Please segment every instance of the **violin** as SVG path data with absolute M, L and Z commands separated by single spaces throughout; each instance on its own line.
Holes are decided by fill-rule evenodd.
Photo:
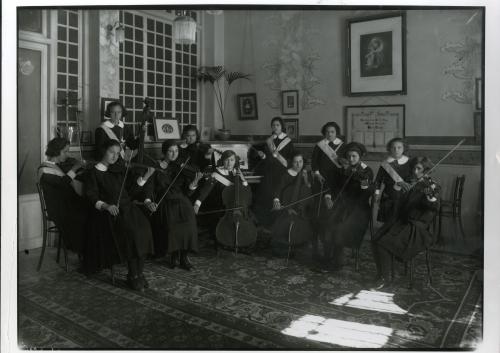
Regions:
M 289 204 L 294 204 L 287 212 L 283 212 L 276 220 L 272 226 L 271 230 L 275 238 L 284 241 L 288 244 L 288 259 L 292 246 L 302 244 L 312 239 L 313 233 L 313 229 L 309 218 L 307 214 L 307 209 L 309 208 L 311 200 L 311 192 L 310 188 L 306 183 L 307 172 L 303 169 L 293 183 L 283 189 L 281 200 L 285 206 Z M 296 202 L 299 200 L 305 200 L 301 202 Z
M 428 175 L 424 175 L 423 177 L 419 179 L 415 179 L 410 182 L 410 190 L 414 190 L 419 191 L 432 198 L 432 197 L 436 197 L 439 195 L 440 189 L 439 185 Z
M 222 198 L 224 206 L 227 211 L 219 221 L 216 227 L 216 238 L 219 243 L 227 247 L 234 249 L 236 254 L 240 247 L 248 247 L 256 243 L 257 231 L 255 224 L 250 220 L 248 207 L 251 205 L 252 195 L 249 187 L 245 187 L 242 183 L 240 175 L 240 169 L 234 169 L 237 171 L 234 184 L 229 186 L 225 187 L 222 193 Z

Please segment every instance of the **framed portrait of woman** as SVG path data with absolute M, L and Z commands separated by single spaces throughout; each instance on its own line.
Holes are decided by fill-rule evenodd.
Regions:
M 404 12 L 347 20 L 347 60 L 348 64 L 346 72 L 347 92 L 348 96 L 379 95 L 406 94 L 406 41 L 405 37 L 406 17 Z

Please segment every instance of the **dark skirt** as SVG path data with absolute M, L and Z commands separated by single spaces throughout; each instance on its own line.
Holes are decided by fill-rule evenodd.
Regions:
M 283 165 L 274 158 L 268 156 L 263 164 L 261 172 L 263 176 L 254 196 L 254 200 L 252 210 L 258 222 L 263 225 L 268 226 L 275 222 L 275 215 L 271 211 L 273 204 L 273 200 L 276 190 L 279 186 L 282 179 L 287 170 Z
M 183 250 L 198 251 L 198 235 L 195 216 L 193 206 L 187 197 L 181 196 L 177 198 L 165 198 L 160 205 L 158 210 L 154 214 L 152 219 L 155 249 L 155 256 L 164 256 L 168 250 L 169 253 L 176 251 Z
M 428 229 L 429 225 L 423 222 L 415 220 L 411 220 L 406 222 L 400 221 L 395 222 L 390 225 L 381 227 L 376 237 L 376 242 L 398 258 L 404 260 L 409 260 L 419 253 L 423 251 L 434 243 L 434 235 Z
M 369 205 L 346 202 L 334 209 L 328 220 L 328 226 L 324 233 L 324 239 L 325 241 L 337 246 L 344 246 L 352 248 L 356 248 L 360 246 L 368 227 L 371 211 Z
M 111 216 L 107 211 L 102 211 L 94 210 L 91 216 L 91 230 L 86 242 L 84 258 L 84 266 L 87 272 L 93 272 L 134 259 L 143 258 L 147 255 L 153 253 L 153 239 L 149 220 L 135 204 L 121 205 L 119 215 L 116 217 Z

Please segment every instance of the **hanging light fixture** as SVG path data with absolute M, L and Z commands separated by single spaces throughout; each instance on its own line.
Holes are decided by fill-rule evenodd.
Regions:
M 196 44 L 196 21 L 191 17 L 186 15 L 186 11 L 183 11 L 183 15 L 175 18 L 174 23 L 174 41 L 179 44 Z

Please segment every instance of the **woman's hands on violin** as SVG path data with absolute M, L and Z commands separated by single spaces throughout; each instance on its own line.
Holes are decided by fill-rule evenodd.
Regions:
M 325 204 L 328 210 L 332 209 L 333 205 L 333 201 L 331 197 L 332 196 L 329 196 L 325 197 Z
M 115 205 L 104 204 L 102 207 L 103 209 L 107 211 L 113 216 L 117 216 L 119 213 L 119 208 Z
M 144 180 L 148 180 L 150 176 L 151 177 L 154 174 L 155 170 L 155 168 L 153 167 L 148 167 L 146 172 L 144 176 L 143 177 Z
M 313 174 L 313 178 L 316 178 L 321 184 L 325 184 L 324 183 L 326 179 L 318 172 L 314 173 Z
M 145 204 L 146 208 L 151 212 L 155 212 L 157 209 L 157 204 L 153 202 L 150 200 L 146 200 L 144 204 Z
M 405 193 L 409 191 L 411 189 L 412 185 L 409 183 L 402 181 L 401 181 L 394 184 L 394 189 L 398 191 L 402 191 Z

